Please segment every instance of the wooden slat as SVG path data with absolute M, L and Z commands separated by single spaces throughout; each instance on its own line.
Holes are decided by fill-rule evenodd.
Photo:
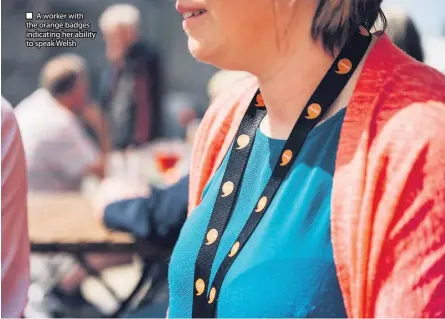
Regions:
M 112 232 L 106 229 L 102 223 L 94 217 L 92 206 L 88 199 L 77 193 L 59 194 L 52 194 L 34 193 L 29 195 L 28 200 L 28 217 L 30 240 L 33 243 L 43 244 L 48 243 L 130 243 L 134 241 L 129 234 Z

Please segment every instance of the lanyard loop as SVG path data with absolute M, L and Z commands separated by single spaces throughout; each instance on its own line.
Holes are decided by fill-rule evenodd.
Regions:
M 221 238 L 230 219 L 237 199 L 240 186 L 252 148 L 257 129 L 266 114 L 266 110 L 262 96 L 259 89 L 255 94 L 242 120 L 233 144 L 228 162 L 208 226 L 199 251 L 195 265 L 192 316 L 196 318 L 215 318 L 218 296 L 225 277 L 232 264 L 259 223 L 266 212 L 268 207 L 295 160 L 308 134 L 323 117 L 344 88 L 364 56 L 372 40 L 372 36 L 363 26 L 350 38 L 309 100 L 293 128 L 282 150 L 280 159 L 276 165 L 269 180 L 241 232 L 221 264 L 212 283 L 209 283 L 210 273 Z

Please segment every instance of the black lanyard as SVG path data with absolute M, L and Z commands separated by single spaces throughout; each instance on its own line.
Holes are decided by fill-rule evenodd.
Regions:
M 238 191 L 253 144 L 257 128 L 266 114 L 266 109 L 259 89 L 251 102 L 242 120 L 234 141 L 227 166 L 213 210 L 195 265 L 192 316 L 196 318 L 210 318 L 215 316 L 218 295 L 224 279 L 231 265 L 261 220 L 274 196 L 296 158 L 308 134 L 316 125 L 336 99 L 346 85 L 365 54 L 371 42 L 372 36 L 365 28 L 361 28 L 350 38 L 309 100 L 293 129 L 283 148 L 281 156 L 273 171 L 271 176 L 249 218 L 244 227 L 220 266 L 210 287 L 209 280 L 212 265 L 223 233 L 231 216 L 238 195 Z

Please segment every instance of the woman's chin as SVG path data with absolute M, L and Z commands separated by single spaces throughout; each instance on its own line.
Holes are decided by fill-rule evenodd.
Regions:
M 200 61 L 205 62 L 206 57 L 209 55 L 209 51 L 211 51 L 208 46 L 204 45 L 199 41 L 191 37 L 189 37 L 188 43 L 188 47 L 190 52 L 193 57 Z
M 188 47 L 191 54 L 195 59 L 203 63 L 210 64 L 216 67 L 221 68 L 230 68 L 230 59 L 227 59 L 227 54 L 222 54 L 223 50 L 219 50 L 217 46 L 205 45 L 202 43 L 191 38 L 189 38 Z

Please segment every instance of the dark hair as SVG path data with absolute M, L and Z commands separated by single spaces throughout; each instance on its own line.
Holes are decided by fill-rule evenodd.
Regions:
M 401 49 L 406 53 L 418 61 L 423 62 L 424 60 L 424 55 L 421 42 L 421 38 L 419 33 L 412 19 L 406 14 L 401 13 L 397 12 L 388 12 L 388 26 L 387 33 L 394 43 Z
M 78 74 L 75 72 L 70 72 L 66 74 L 65 74 L 59 78 L 53 81 L 48 88 L 49 92 L 54 96 L 61 96 L 66 94 L 70 92 L 75 86 L 78 78 Z
M 324 47 L 327 51 L 333 55 L 336 49 L 340 48 L 354 31 L 361 25 L 370 30 L 379 17 L 381 19 L 384 30 L 386 27 L 386 19 L 381 7 L 382 0 L 318 0 L 318 6 L 313 20 L 311 32 L 314 40 L 321 40 Z

